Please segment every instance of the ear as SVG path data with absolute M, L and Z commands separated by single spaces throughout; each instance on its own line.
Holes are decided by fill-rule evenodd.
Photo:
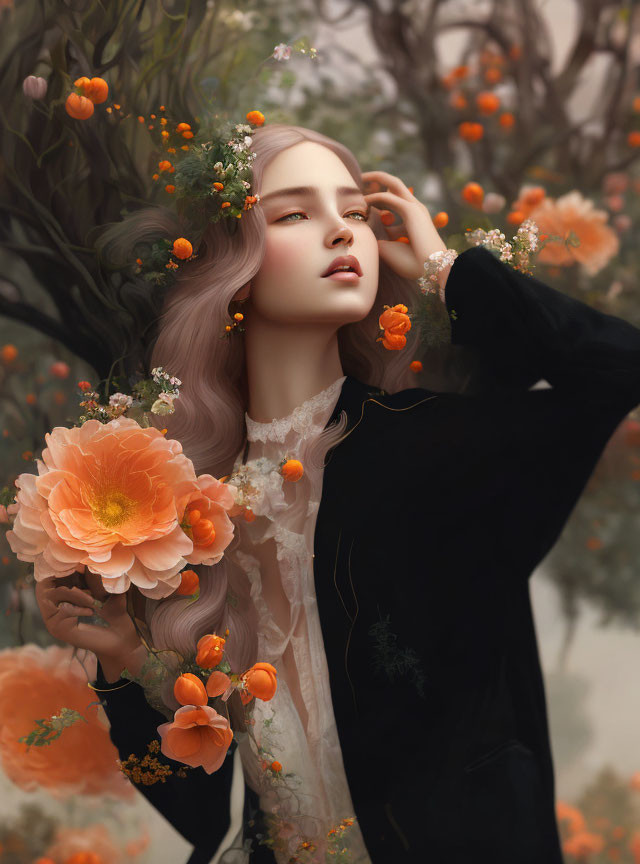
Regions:
M 248 283 L 238 290 L 232 299 L 240 302 L 245 300 L 249 297 L 250 293 L 251 283 Z

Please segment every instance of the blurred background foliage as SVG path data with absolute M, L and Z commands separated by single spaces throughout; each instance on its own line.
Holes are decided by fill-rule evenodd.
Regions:
M 149 336 L 139 322 L 152 325 L 163 301 L 160 289 L 143 292 L 131 272 L 107 270 L 93 248 L 101 228 L 151 200 L 168 204 L 169 194 L 153 176 L 166 151 L 160 136 L 160 105 L 172 123 L 187 122 L 195 131 L 203 118 L 219 113 L 240 122 L 249 110 L 262 110 L 267 120 L 312 127 L 350 146 L 364 170 L 380 169 L 401 176 L 443 224 L 439 231 L 448 245 L 463 251 L 465 228 L 499 228 L 510 238 L 528 215 L 546 231 L 579 241 L 540 256 L 534 275 L 546 283 L 640 326 L 637 279 L 640 199 L 640 9 L 632 0 L 583 0 L 571 49 L 560 66 L 553 66 L 552 18 L 534 0 L 389 0 L 297 1 L 155 0 L 0 0 L 0 324 L 0 484 L 11 488 L 18 473 L 34 470 L 47 430 L 77 421 L 80 379 L 96 383 L 115 370 L 131 375 Z M 640 601 L 638 512 L 640 503 L 640 416 L 636 410 L 618 427 L 564 532 L 545 562 L 545 571 L 559 593 L 567 630 L 550 687 L 575 707 L 575 723 L 566 736 L 566 759 L 576 758 L 590 738 L 582 708 L 583 688 L 565 672 L 582 599 L 599 610 L 602 625 L 639 631 Z M 0 647 L 51 643 L 35 606 L 30 566 L 16 561 L 0 531 Z M 109 97 L 87 120 L 72 119 L 64 105 L 79 76 L 105 78 Z M 618 859 L 604 846 L 588 860 L 640 861 L 640 839 L 633 848 L 628 800 L 617 811 L 628 832 Z M 588 112 L 576 117 L 575 96 L 596 56 L 606 66 L 599 85 L 594 84 Z M 333 39 L 355 15 L 367 40 Z M 454 32 L 464 37 L 456 57 L 443 56 L 440 38 Z M 607 775 L 596 782 L 637 795 L 632 787 Z M 42 79 L 39 96 L 23 82 L 30 76 Z M 416 386 L 429 386 L 427 363 Z M 595 795 L 582 803 L 592 817 Z

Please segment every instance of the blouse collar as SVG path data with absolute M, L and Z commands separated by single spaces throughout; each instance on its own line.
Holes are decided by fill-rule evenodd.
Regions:
M 298 406 L 288 415 L 282 418 L 276 418 L 269 422 L 260 422 L 253 420 L 245 411 L 245 417 L 248 441 L 274 441 L 283 442 L 287 433 L 293 429 L 304 437 L 306 433 L 318 428 L 323 429 L 339 398 L 342 388 L 348 376 L 341 376 L 328 387 L 306 400 Z

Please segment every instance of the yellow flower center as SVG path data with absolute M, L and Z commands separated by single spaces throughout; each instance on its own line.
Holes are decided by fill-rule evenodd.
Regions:
M 106 528 L 113 529 L 121 525 L 129 519 L 133 514 L 136 502 L 127 496 L 123 492 L 116 490 L 109 490 L 95 497 L 91 504 L 92 513 L 97 521 Z

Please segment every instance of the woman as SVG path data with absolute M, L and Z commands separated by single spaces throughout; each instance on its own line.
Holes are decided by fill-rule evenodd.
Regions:
M 324 861 L 336 837 L 352 862 L 485 861 L 525 864 L 562 862 L 554 809 L 554 782 L 543 685 L 528 589 L 528 576 L 555 543 L 613 430 L 640 399 L 640 331 L 515 271 L 481 248 L 467 249 L 440 278 L 441 295 L 451 319 L 452 343 L 474 350 L 499 387 L 481 396 L 411 387 L 409 365 L 417 344 L 391 353 L 375 342 L 383 304 L 415 303 L 417 280 L 430 253 L 445 249 L 426 209 L 397 177 L 380 172 L 361 174 L 353 155 L 337 142 L 300 127 L 269 126 L 254 133 L 254 189 L 262 197 L 234 239 L 212 225 L 197 259 L 169 296 L 151 361 L 183 379 L 179 409 L 167 425 L 200 471 L 248 476 L 262 492 L 254 523 L 237 523 L 237 538 L 215 568 L 201 568 L 201 600 L 188 607 L 178 598 L 146 602 L 144 612 L 155 646 L 189 653 L 204 633 L 230 631 L 226 650 L 235 670 L 262 659 L 277 666 L 279 687 L 274 701 L 253 709 L 255 739 L 294 776 L 287 790 L 247 736 L 236 736 L 245 779 L 244 829 L 223 861 L 286 862 L 306 842 L 299 861 Z M 120 756 L 143 755 L 165 717 L 149 706 L 139 685 L 119 677 L 124 668 L 136 674 L 146 657 L 120 597 L 111 596 L 99 612 L 111 628 L 82 624 L 94 599 L 90 593 L 58 582 L 37 585 L 39 603 L 52 635 L 96 652 L 101 663 L 95 687 L 103 698 Z M 190 861 L 209 861 L 236 833 L 229 805 L 232 759 L 211 776 L 200 769 L 140 789 L 196 848 Z M 306 469 L 302 481 L 279 485 L 269 467 L 285 458 L 298 458 Z M 243 302 L 245 335 L 218 339 L 232 300 Z M 397 228 L 383 228 L 377 210 L 394 210 L 403 221 Z M 144 211 L 127 228 L 131 236 L 145 232 Z M 388 190 L 362 194 L 367 179 L 385 184 Z M 356 275 L 326 275 L 343 263 L 354 266 Z

